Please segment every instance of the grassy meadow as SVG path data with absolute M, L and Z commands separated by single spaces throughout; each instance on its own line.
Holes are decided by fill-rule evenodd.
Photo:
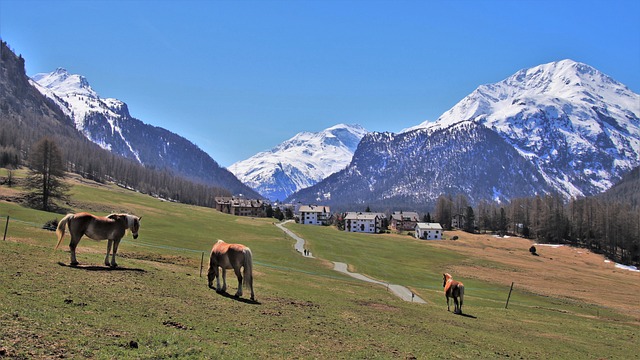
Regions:
M 83 238 L 78 249 L 79 268 L 69 267 L 68 234 L 58 251 L 54 251 L 55 233 L 40 228 L 46 221 L 63 216 L 25 208 L 12 201 L 0 201 L 0 231 L 4 231 L 6 215 L 11 216 L 6 241 L 0 241 L 0 358 L 18 359 L 47 358 L 146 359 L 176 358 L 247 359 L 266 358 L 289 359 L 325 358 L 408 359 L 458 358 L 575 359 L 637 359 L 640 346 L 640 303 L 626 311 L 574 297 L 537 292 L 534 286 L 514 289 L 508 308 L 504 309 L 510 282 L 492 280 L 491 274 L 519 273 L 519 268 L 493 257 L 466 251 L 476 238 L 431 243 L 417 240 L 405 235 L 371 235 L 343 233 L 331 227 L 316 227 L 287 224 L 289 228 L 307 240 L 307 246 L 316 258 L 304 258 L 293 249 L 294 241 L 283 234 L 270 219 L 252 219 L 221 214 L 214 210 L 163 201 L 111 185 L 101 185 L 72 177 L 71 211 L 87 211 L 104 215 L 111 212 L 128 212 L 142 217 L 140 236 L 136 241 L 128 233 L 119 247 L 118 269 L 110 270 L 102 266 L 106 244 Z M 257 303 L 218 294 L 205 285 L 208 252 L 217 239 L 249 245 L 254 253 L 254 285 Z M 352 270 L 385 282 L 407 286 L 428 302 L 424 305 L 402 301 L 381 286 L 361 282 L 333 270 L 332 261 L 346 262 Z M 466 284 L 464 317 L 447 312 L 442 287 L 442 272 L 449 272 Z M 608 273 L 606 269 L 597 272 L 603 279 L 621 277 L 639 282 L 640 275 Z M 232 273 L 228 277 L 229 293 L 234 294 L 237 283 Z M 0 187 L 0 195 L 13 196 L 16 190 Z M 460 271 L 463 267 L 477 270 L 478 276 Z M 513 257 L 529 257 L 529 253 L 513 251 Z M 200 278 L 200 264 L 203 252 L 206 262 Z

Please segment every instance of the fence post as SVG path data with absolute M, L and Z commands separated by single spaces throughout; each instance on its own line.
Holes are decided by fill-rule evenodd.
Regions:
M 7 215 L 5 227 L 4 232 L 3 241 L 5 241 L 6 240 L 6 236 L 8 228 L 9 220 L 9 215 Z
M 514 283 L 515 282 L 512 282 L 508 297 L 506 302 L 505 309 L 509 308 L 508 307 L 508 305 L 512 291 Z
M 203 262 L 204 256 L 204 252 L 202 252 L 201 260 L 200 271 L 200 279 L 202 276 Z

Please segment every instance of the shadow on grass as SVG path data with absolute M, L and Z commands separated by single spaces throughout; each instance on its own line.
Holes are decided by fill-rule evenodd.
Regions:
M 459 313 L 455 315 L 458 315 L 469 318 L 476 319 L 477 319 L 477 317 L 469 314 L 463 313 Z
M 80 265 L 72 266 L 58 261 L 58 265 L 71 268 L 83 270 L 88 271 L 122 271 L 141 272 L 145 274 L 146 270 L 134 268 L 119 267 L 113 268 L 105 266 L 87 265 Z
M 261 305 L 260 301 L 237 297 L 226 292 L 220 292 L 216 291 L 218 294 L 224 297 L 235 300 L 236 301 L 248 304 L 259 305 Z

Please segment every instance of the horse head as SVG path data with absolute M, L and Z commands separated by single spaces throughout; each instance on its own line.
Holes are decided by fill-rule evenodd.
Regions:
M 137 240 L 140 225 L 141 217 L 137 217 L 132 215 L 127 215 L 127 217 L 129 228 L 132 232 L 133 238 Z
M 124 223 L 127 229 L 131 230 L 134 239 L 137 239 L 139 230 L 141 217 L 137 217 L 133 215 L 125 214 L 111 214 L 106 217 L 112 219 L 116 221 L 120 221 Z
M 447 273 L 443 273 L 443 287 L 445 287 L 448 280 L 449 280 L 453 277 L 451 275 Z

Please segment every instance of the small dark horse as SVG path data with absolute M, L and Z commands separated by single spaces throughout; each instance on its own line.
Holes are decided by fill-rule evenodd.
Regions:
M 56 232 L 59 241 L 54 249 L 58 248 L 65 234 L 65 230 L 68 224 L 71 239 L 69 245 L 71 252 L 71 266 L 79 265 L 76 259 L 76 248 L 81 238 L 85 235 L 94 240 L 108 240 L 107 251 L 105 259 L 105 265 L 113 268 L 117 267 L 116 256 L 119 244 L 127 229 L 131 230 L 134 239 L 138 238 L 138 234 L 141 217 L 137 217 L 129 214 L 111 214 L 105 217 L 101 217 L 82 212 L 84 213 L 69 214 L 62 218 L 58 224 Z M 109 262 L 109 255 L 111 250 L 113 244 L 113 251 L 111 262 Z
M 443 285 L 446 298 L 447 302 L 447 308 L 450 312 L 449 298 L 453 298 L 454 304 L 454 314 L 462 314 L 462 309 L 464 293 L 464 287 L 463 283 L 453 280 L 451 275 L 447 273 L 443 273 Z
M 243 274 L 240 272 L 243 267 L 245 285 L 249 287 L 251 292 L 251 300 L 255 301 L 253 286 L 252 269 L 252 253 L 249 248 L 241 244 L 228 244 L 219 239 L 214 245 L 211 252 L 208 273 L 208 286 L 213 289 L 213 281 L 217 279 L 216 292 L 226 292 L 226 269 L 233 269 L 238 279 L 238 288 L 235 297 L 241 297 L 243 293 L 242 289 L 243 285 Z M 219 267 L 222 268 L 222 272 L 223 286 L 220 285 Z

